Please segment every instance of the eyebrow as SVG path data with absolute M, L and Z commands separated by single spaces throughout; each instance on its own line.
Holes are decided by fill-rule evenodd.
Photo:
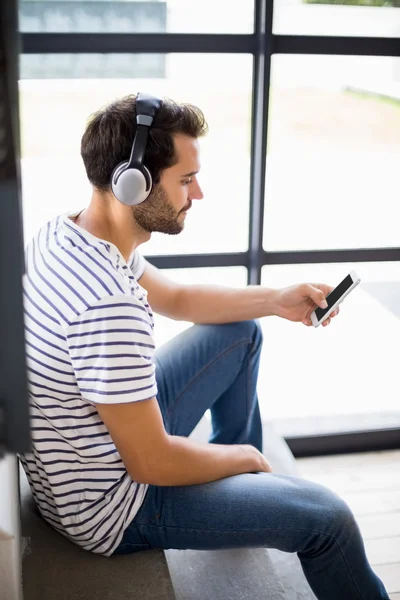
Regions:
M 199 171 L 194 171 L 189 173 L 188 173 L 181 176 L 182 178 L 186 177 L 190 177 L 195 175 L 198 174 Z

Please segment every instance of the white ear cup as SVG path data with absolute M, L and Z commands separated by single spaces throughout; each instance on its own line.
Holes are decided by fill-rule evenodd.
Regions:
M 148 176 L 148 183 L 143 172 L 136 168 L 125 169 L 129 161 L 125 161 L 116 167 L 112 175 L 111 182 L 112 191 L 115 197 L 122 203 L 129 206 L 134 206 L 142 203 L 150 194 L 152 187 L 152 181 L 150 173 L 146 167 L 142 165 L 141 168 Z

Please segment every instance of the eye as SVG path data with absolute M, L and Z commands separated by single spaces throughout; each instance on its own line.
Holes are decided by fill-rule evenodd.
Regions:
M 183 180 L 182 183 L 184 185 L 190 185 L 193 181 L 192 177 L 191 179 L 190 177 L 189 179 Z

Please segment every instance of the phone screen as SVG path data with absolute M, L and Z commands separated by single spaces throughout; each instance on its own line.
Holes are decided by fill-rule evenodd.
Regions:
M 315 309 L 315 313 L 318 320 L 319 321 L 330 309 L 352 285 L 353 281 L 352 277 L 349 274 L 343 281 L 326 296 L 326 299 L 328 303 L 328 307 L 324 309 L 320 308 Z

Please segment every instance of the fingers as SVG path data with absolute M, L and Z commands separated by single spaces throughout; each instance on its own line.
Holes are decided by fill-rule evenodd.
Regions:
M 271 473 L 272 473 L 272 468 L 269 462 L 265 458 L 264 463 L 262 468 L 262 472 Z
M 330 314 L 328 318 L 323 321 L 321 325 L 325 327 L 329 325 L 332 319 L 338 315 L 340 311 L 339 307 L 336 309 Z M 306 318 L 302 320 L 302 324 L 309 327 L 312 326 L 312 322 L 310 318 Z
M 340 311 L 339 307 L 336 309 L 330 314 L 328 319 L 325 321 L 329 321 L 330 322 L 332 318 L 336 317 L 339 313 Z
M 325 326 L 329 325 L 332 319 L 333 318 L 337 316 L 340 310 L 339 307 L 334 311 L 330 314 L 330 315 L 322 324 L 322 326 L 327 327 Z
M 309 284 L 308 289 L 308 295 L 313 302 L 318 306 L 323 309 L 327 307 L 327 303 L 326 301 L 324 292 L 320 289 Z
M 332 290 L 333 292 L 334 287 L 327 284 L 321 283 L 309 283 L 315 288 L 321 290 L 324 294 L 326 297 Z

